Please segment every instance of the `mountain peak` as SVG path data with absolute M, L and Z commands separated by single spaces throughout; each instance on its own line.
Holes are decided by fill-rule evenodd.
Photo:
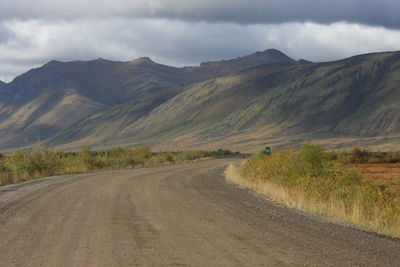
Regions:
M 63 63 L 63 62 L 56 60 L 52 60 L 50 61 L 43 66 L 51 66 L 58 65 L 62 63 Z
M 228 64 L 242 66 L 246 66 L 247 68 L 254 67 L 266 64 L 285 63 L 289 63 L 293 64 L 297 62 L 282 52 L 276 49 L 268 49 L 264 51 L 259 51 L 252 54 L 247 55 L 233 59 L 218 61 L 213 61 L 201 63 L 201 66 L 206 66 L 222 64 Z
M 150 59 L 152 58 L 146 57 L 140 57 L 131 61 L 130 62 L 130 63 L 135 64 L 151 64 L 156 63 Z
M 283 52 L 275 48 L 270 48 L 265 50 L 262 52 L 258 52 L 260 53 L 264 53 L 268 52 L 271 53 L 275 53 L 284 54 Z
M 263 51 L 259 51 L 244 57 L 242 58 L 261 58 L 267 61 L 270 61 L 274 63 L 287 62 L 295 63 L 294 62 L 294 60 L 281 51 L 277 49 L 273 48 L 269 49 L 267 49 Z
M 109 62 L 111 61 L 104 58 L 100 58 L 102 57 L 98 58 L 95 60 L 93 61 L 96 62 Z
M 305 59 L 301 59 L 297 61 L 299 65 L 300 64 L 304 64 L 303 65 L 309 64 L 313 64 L 314 63 L 310 61 Z

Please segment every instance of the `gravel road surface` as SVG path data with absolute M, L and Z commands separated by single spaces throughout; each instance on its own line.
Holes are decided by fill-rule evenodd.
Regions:
M 400 241 L 331 222 L 321 218 L 292 210 L 275 204 L 246 190 L 238 188 L 226 183 L 222 172 L 229 162 L 237 163 L 238 159 L 218 159 L 178 165 L 46 178 L 0 188 L 0 266 L 294 266 L 400 266 Z

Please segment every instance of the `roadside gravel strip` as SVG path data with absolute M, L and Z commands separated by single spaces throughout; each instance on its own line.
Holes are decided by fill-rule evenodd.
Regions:
M 45 178 L 0 188 L 0 266 L 288 266 L 400 266 L 400 241 L 355 229 L 277 205 L 244 189 L 228 184 L 223 177 L 223 171 L 229 163 L 239 163 L 238 159 L 218 159 L 178 165 Z
M 10 213 L 15 210 L 18 206 L 22 206 L 24 203 L 28 202 L 36 196 L 40 196 L 46 188 L 50 188 L 64 182 L 81 177 L 87 176 L 89 174 L 80 174 L 78 175 L 72 175 L 56 176 L 43 178 L 33 179 L 26 182 L 4 186 L 0 186 L 0 223 L 4 222 L 8 219 L 12 219 L 13 217 Z

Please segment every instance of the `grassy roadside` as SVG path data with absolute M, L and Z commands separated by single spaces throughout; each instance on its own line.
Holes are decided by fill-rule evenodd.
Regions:
M 208 151 L 191 151 L 169 152 L 153 152 L 146 147 L 141 147 L 134 149 L 115 148 L 107 151 L 94 151 L 88 146 L 83 146 L 79 152 L 62 152 L 42 144 L 38 144 L 29 150 L 18 150 L 8 155 L 4 155 L 0 154 L 0 185 L 12 184 L 31 179 L 56 175 L 73 174 L 106 170 L 128 169 L 149 166 L 162 165 L 187 162 L 200 159 L 221 157 L 235 154 L 228 150 Z
M 256 153 L 242 163 L 241 167 L 229 166 L 225 172 L 227 180 L 234 184 L 248 188 L 273 200 L 291 207 L 323 215 L 396 237 L 400 237 L 400 191 L 398 187 L 365 179 L 359 171 L 352 167 L 349 159 L 359 158 L 358 151 L 335 153 L 326 152 L 320 145 L 306 143 L 300 151 L 276 151 L 270 155 L 262 153 Z M 394 154 L 389 154 L 392 159 Z

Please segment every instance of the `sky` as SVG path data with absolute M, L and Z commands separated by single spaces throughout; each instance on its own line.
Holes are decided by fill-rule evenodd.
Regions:
M 10 82 L 14 77 L 54 59 L 63 61 L 88 60 L 99 58 L 123 61 L 128 61 L 141 56 L 147 56 L 159 63 L 176 66 L 194 65 L 211 60 L 234 58 L 270 48 L 278 49 L 295 59 L 302 58 L 316 62 L 335 60 L 363 53 L 400 50 L 400 1 L 396 0 L 67 0 L 0 0 L 0 80 Z

